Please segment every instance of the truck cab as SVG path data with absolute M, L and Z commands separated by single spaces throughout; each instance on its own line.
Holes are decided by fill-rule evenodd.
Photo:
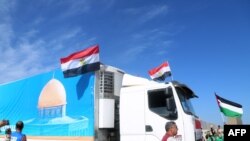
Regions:
M 98 135 L 96 140 L 100 141 L 104 141 L 108 140 L 113 141 L 160 141 L 166 132 L 165 127 L 166 122 L 171 121 L 175 121 L 178 127 L 178 136 L 183 141 L 196 141 L 202 139 L 202 133 L 200 120 L 198 118 L 195 113 L 190 100 L 197 97 L 193 91 L 186 85 L 176 81 L 162 83 L 131 75 L 110 66 L 102 67 L 96 78 L 99 78 L 100 85 L 99 91 L 99 97 L 97 97 L 97 101 L 99 101 L 99 109 L 96 113 L 97 117 L 99 117 L 99 127 L 96 133 Z
M 160 141 L 166 132 L 165 127 L 166 122 L 171 121 L 175 121 L 178 127 L 178 134 L 182 141 L 193 141 L 200 140 L 202 136 L 201 125 L 199 120 L 195 113 L 191 103 L 191 99 L 197 97 L 191 89 L 184 84 L 174 81 L 162 83 L 135 76 L 128 74 L 121 70 L 113 67 L 103 65 L 100 71 L 96 72 L 95 97 L 95 140 L 100 141 Z
M 184 84 L 180 83 L 176 81 L 161 83 L 125 74 L 123 79 L 123 86 L 121 90 L 120 97 L 120 136 L 121 141 L 160 141 L 165 133 L 165 125 L 167 121 L 175 121 L 178 127 L 178 134 L 182 139 L 182 141 L 189 141 L 200 140 L 202 136 L 201 127 L 198 118 L 195 114 L 194 110 L 191 103 L 191 99 L 197 97 L 194 93 L 189 87 Z

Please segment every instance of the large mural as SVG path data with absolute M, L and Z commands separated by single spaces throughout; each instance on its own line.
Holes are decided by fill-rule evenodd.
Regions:
M 9 127 L 14 131 L 16 122 L 22 120 L 25 124 L 23 132 L 29 136 L 93 136 L 94 134 L 94 72 L 75 77 L 68 78 L 64 78 L 61 69 L 54 69 L 56 70 L 13 82 L 0 85 L 0 119 L 7 119 L 10 121 L 10 125 L 2 128 L 3 129 Z M 4 135 L 4 132 L 0 133 Z

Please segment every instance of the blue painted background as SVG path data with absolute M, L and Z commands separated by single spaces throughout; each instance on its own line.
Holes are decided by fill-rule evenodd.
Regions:
M 15 123 L 19 120 L 23 120 L 25 125 L 23 132 L 28 135 L 39 136 L 93 136 L 94 134 L 94 72 L 93 72 L 70 78 L 64 78 L 62 73 L 60 69 L 57 69 L 50 72 L 45 73 L 34 76 L 28 78 L 5 84 L 0 85 L 0 119 L 8 119 L 10 122 L 10 127 L 15 131 Z M 66 91 L 66 100 L 67 98 L 66 113 L 67 117 L 75 120 L 71 123 L 51 124 L 41 124 L 40 121 L 38 111 L 38 104 L 39 96 L 43 88 L 52 78 L 59 80 L 63 85 Z M 1 128 L 2 131 L 9 126 L 6 126 Z M 70 131 L 70 130 L 74 128 L 74 131 Z M 2 134 L 5 132 L 0 132 Z

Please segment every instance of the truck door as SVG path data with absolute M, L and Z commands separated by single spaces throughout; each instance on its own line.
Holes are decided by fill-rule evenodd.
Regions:
M 144 104 L 145 106 L 144 99 L 144 91 L 142 90 L 137 90 L 127 91 L 125 92 L 123 88 L 121 95 L 120 96 L 120 133 L 121 141 L 145 141 L 145 111 Z
M 145 130 L 146 132 L 145 141 L 161 141 L 162 138 L 165 133 L 165 123 L 169 120 L 175 121 L 177 118 L 177 113 L 176 106 L 173 94 L 171 87 L 167 88 L 165 88 L 159 89 L 149 90 L 145 98 Z

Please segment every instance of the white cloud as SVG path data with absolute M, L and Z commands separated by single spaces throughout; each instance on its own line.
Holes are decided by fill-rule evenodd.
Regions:
M 0 25 L 0 51 L 7 47 L 9 47 L 11 43 L 11 42 L 10 38 L 11 39 L 13 35 L 13 31 L 11 26 L 10 21 L 11 18 L 9 12 L 10 14 L 10 9 L 15 5 L 14 1 L 10 0 L 11 1 L 7 0 L 1 0 L 0 3 L 0 18 L 1 16 Z
M 46 41 L 42 39 L 37 38 L 31 41 L 29 36 L 25 36 L 19 40 L 17 45 L 14 47 L 6 47 L 1 51 L 0 55 L 0 59 L 5 61 L 1 61 L 0 64 L 1 69 L 0 70 L 1 78 L 0 83 L 11 81 L 33 75 L 51 70 L 60 67 L 60 58 L 71 53 L 77 51 L 77 47 L 79 43 L 73 44 L 69 47 L 65 47 L 62 43 L 67 41 L 67 39 L 72 38 L 77 35 L 79 30 L 73 30 L 65 35 L 59 36 L 50 40 Z M 90 38 L 88 39 L 91 43 L 96 38 Z M 82 48 L 86 46 L 81 45 Z M 31 31 L 26 34 L 31 32 Z
M 3 15 L 9 12 L 12 7 L 15 6 L 15 1 L 13 0 L 0 0 L 0 15 Z M 1 19 L 3 18 L 2 16 Z
M 41 17 L 39 17 L 35 19 L 33 23 L 33 25 L 38 25 L 44 21 L 45 19 Z
M 36 36 L 37 33 L 38 35 L 39 31 L 36 29 L 32 29 L 28 31 L 24 33 L 25 34 L 21 37 L 19 38 L 25 40 L 32 38 Z
M 166 5 L 160 5 L 156 6 L 143 7 L 135 8 L 129 8 L 124 10 L 123 13 L 136 16 L 139 23 L 144 23 L 158 17 L 158 16 L 162 15 L 167 14 L 168 10 L 168 6 Z
M 131 35 L 130 41 L 128 41 L 127 47 L 123 54 L 119 56 L 121 57 L 119 58 L 127 58 L 125 59 L 120 59 L 125 63 L 133 62 L 134 61 L 139 58 L 143 58 L 142 56 L 146 54 L 156 55 L 159 56 L 163 56 L 167 54 L 168 50 L 168 49 L 173 43 L 173 41 L 167 38 L 169 34 L 166 30 L 165 28 L 155 28 L 155 29 L 140 31 L 142 32 L 137 32 Z
M 72 29 L 65 34 L 61 36 L 61 39 L 64 40 L 72 38 L 76 36 L 83 31 L 80 29 L 82 28 L 76 27 Z
M 32 44 L 28 42 L 22 42 L 18 47 L 12 48 L 14 47 L 6 48 L 2 51 L 1 56 L 1 60 L 6 60 L 0 62 L 0 67 L 4 69 L 0 69 L 1 78 L 0 83 L 12 80 L 17 79 L 31 75 L 36 74 L 45 70 L 51 69 L 52 67 L 51 65 L 43 66 L 40 62 L 44 59 L 46 55 L 46 51 L 42 48 L 40 47 L 44 44 L 43 42 L 38 40 Z
M 75 27 L 69 30 L 63 31 L 63 33 L 59 33 L 56 35 L 55 36 L 57 37 L 54 37 L 51 39 L 47 41 L 47 46 L 51 47 L 55 50 L 53 51 L 61 51 L 65 47 L 64 43 L 72 40 L 76 37 L 79 37 L 84 36 L 84 33 L 80 27 Z M 71 47 L 70 45 L 71 49 L 73 47 L 73 43 Z M 78 43 L 74 44 L 74 47 L 76 44 Z
M 10 24 L 6 23 L 0 23 L 0 47 L 1 45 L 0 50 L 6 48 L 6 47 L 10 47 L 11 41 L 12 36 L 13 38 L 13 32 Z
M 160 28 L 149 29 L 151 30 L 146 30 L 139 32 L 135 32 L 137 33 L 132 34 L 132 38 L 136 39 L 136 40 L 140 39 L 141 40 L 146 39 L 144 40 L 149 40 L 160 39 L 164 36 L 168 35 L 170 33 L 164 28 L 162 28 L 158 27 Z
M 102 1 L 101 5 L 105 8 L 103 9 L 109 9 L 110 8 L 115 4 L 116 0 L 97 0 L 97 2 L 98 2 Z
M 166 14 L 167 13 L 168 7 L 165 5 L 161 5 L 163 6 L 155 6 L 151 8 L 149 8 L 146 12 L 145 10 L 145 14 L 139 19 L 143 22 L 146 22 L 153 19 L 154 18 L 162 14 Z
M 130 59 L 138 57 L 138 55 L 139 55 L 148 47 L 141 45 L 143 46 L 138 46 L 134 45 L 136 46 L 130 48 L 127 50 L 126 51 L 124 54 L 124 57 L 125 55 L 127 59 L 130 58 Z
M 68 16 L 76 14 L 78 15 L 79 14 L 84 13 L 89 11 L 91 7 L 89 2 L 91 1 L 85 0 L 80 0 L 78 1 L 70 2 L 69 5 L 69 7 L 64 14 L 66 16 Z
M 11 81 L 44 72 L 60 67 L 60 58 L 73 52 L 77 50 L 77 47 L 80 46 L 80 42 L 73 43 L 67 47 L 63 44 L 69 42 L 82 35 L 82 29 L 78 27 L 70 28 L 72 29 L 62 31 L 58 31 L 54 37 L 46 40 L 42 37 L 37 37 L 36 34 L 39 34 L 39 30 L 31 27 L 30 30 L 23 33 L 19 33 L 20 37 L 16 38 L 17 34 L 12 28 L 9 23 L 1 24 L 0 25 L 0 32 L 3 34 L 0 34 L 0 59 L 5 61 L 0 61 L 0 70 L 1 78 L 0 83 Z M 95 39 L 94 37 L 90 38 L 86 36 L 86 40 L 92 43 Z M 11 41 L 15 40 L 15 44 Z

